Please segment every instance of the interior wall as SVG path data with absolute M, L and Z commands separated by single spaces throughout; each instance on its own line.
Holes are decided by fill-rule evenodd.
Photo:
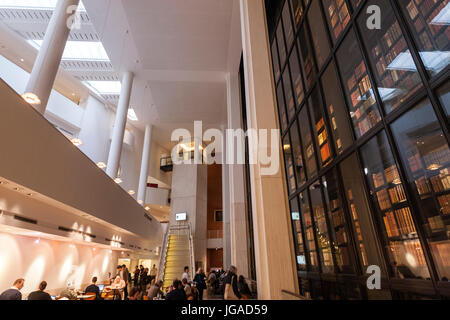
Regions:
M 116 251 L 88 246 L 78 245 L 67 242 L 41 239 L 23 236 L 4 233 L 0 233 L 0 292 L 10 288 L 16 278 L 25 278 L 25 285 L 21 291 L 24 298 L 29 293 L 36 290 L 40 282 L 44 280 L 48 283 L 46 291 L 52 294 L 59 294 L 67 285 L 68 281 L 73 281 L 76 288 L 84 289 L 85 285 L 89 284 L 93 276 L 97 276 L 99 282 L 107 281 L 109 272 L 114 275 L 119 257 L 121 253 Z
M 223 210 L 222 195 L 222 164 L 212 164 L 208 165 L 207 180 L 207 230 L 222 230 L 223 222 L 215 222 L 215 210 Z

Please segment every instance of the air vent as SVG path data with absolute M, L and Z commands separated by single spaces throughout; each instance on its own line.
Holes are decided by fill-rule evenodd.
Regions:
M 105 241 L 109 242 L 113 242 L 121 244 L 123 246 L 125 246 L 125 243 L 110 239 L 106 238 L 105 237 Z
M 58 230 L 68 232 L 72 232 L 87 236 L 89 236 L 91 238 L 96 238 L 96 235 L 91 234 L 77 230 L 74 229 L 61 226 L 60 227 L 59 225 Z
M 37 220 L 32 219 L 24 217 L 18 215 L 14 215 L 14 219 L 17 220 L 24 222 L 33 224 L 37 225 Z

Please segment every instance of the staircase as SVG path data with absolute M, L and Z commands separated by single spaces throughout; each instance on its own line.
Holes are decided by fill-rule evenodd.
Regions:
M 172 226 L 168 229 L 163 246 L 163 253 L 161 257 L 160 272 L 158 279 L 163 281 L 163 291 L 172 284 L 175 279 L 181 279 L 185 266 L 189 266 L 191 274 L 191 277 L 194 268 L 193 261 L 193 250 L 191 230 L 189 225 L 175 225 L 177 226 Z

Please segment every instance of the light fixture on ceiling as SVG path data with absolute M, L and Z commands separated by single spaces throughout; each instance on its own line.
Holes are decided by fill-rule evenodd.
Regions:
M 26 61 L 22 58 L 20 58 L 20 61 L 22 62 Z
M 149 211 L 147 210 L 150 210 L 150 207 L 146 206 L 145 209 L 145 210 Z
M 135 193 L 135 191 L 134 190 L 130 190 L 127 192 L 131 195 L 134 195 Z
M 28 103 L 32 105 L 39 105 L 41 102 L 39 98 L 36 94 L 32 93 L 24 93 L 23 95 L 22 93 L 22 98 Z
M 14 190 L 16 191 L 20 191 L 20 188 L 19 187 L 15 187 Z
M 128 111 L 128 116 L 127 114 L 128 119 L 134 121 L 138 121 L 138 118 L 136 114 L 134 109 L 133 108 L 129 108 Z
M 143 201 L 142 200 L 138 200 L 137 202 L 142 205 L 143 203 Z
M 83 143 L 81 139 L 77 138 L 73 138 L 72 140 L 71 138 L 71 141 L 74 145 L 78 147 L 79 145 L 80 147 Z
M 28 193 L 27 196 L 31 196 L 30 197 L 34 195 L 32 193 Z
M 98 162 L 97 165 L 99 168 L 103 169 L 107 167 L 105 163 L 103 162 Z
M 115 182 L 118 184 L 122 183 L 124 181 L 119 177 L 117 178 L 115 178 L 114 181 Z

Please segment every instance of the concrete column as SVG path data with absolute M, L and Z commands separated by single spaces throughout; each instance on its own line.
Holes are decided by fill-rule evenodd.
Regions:
M 133 72 L 125 72 L 122 78 L 121 85 L 122 85 L 121 89 L 120 96 L 117 108 L 115 121 L 114 125 L 112 138 L 108 160 L 106 172 L 112 179 L 115 179 L 118 171 L 123 143 L 125 129 L 127 118 L 128 111 L 132 88 L 134 76 Z
M 298 294 L 298 282 L 292 236 L 289 224 L 288 202 L 281 158 L 281 149 L 279 146 L 277 155 L 272 153 L 272 161 L 279 161 L 280 165 L 270 176 L 261 163 L 250 164 L 250 174 L 252 194 L 253 229 L 255 238 L 255 255 L 258 295 L 258 299 L 282 299 L 281 290 L 287 290 Z M 240 0 L 241 18 L 247 112 L 248 116 L 247 124 L 249 129 L 278 129 L 275 93 L 272 70 L 264 0 Z M 249 140 L 250 149 L 271 154 L 270 146 L 265 150 L 261 150 L 256 140 L 252 136 Z
M 142 205 L 145 205 L 147 184 L 148 170 L 150 154 L 151 140 L 152 126 L 147 124 L 145 131 L 145 135 L 144 140 L 142 157 L 140 173 L 138 193 L 137 200 L 142 201 Z
M 70 25 L 68 25 L 72 16 L 75 14 L 75 10 L 79 3 L 79 0 L 59 0 L 53 13 L 46 31 L 44 39 L 38 55 L 33 67 L 28 83 L 26 87 L 25 94 L 34 94 L 39 98 L 40 102 L 32 105 L 42 114 L 45 113 L 46 108 L 57 73 L 65 47 L 70 31 Z
M 239 274 L 245 275 L 246 279 L 249 275 L 249 244 L 248 224 L 246 206 L 245 187 L 244 164 L 237 163 L 237 144 L 231 144 L 231 140 L 227 145 L 230 149 L 233 145 L 235 158 L 233 164 L 229 164 L 227 174 L 229 201 L 229 232 L 231 251 L 231 264 L 237 267 Z M 227 82 L 227 114 L 228 128 L 233 129 L 242 129 L 241 96 L 239 78 L 238 74 L 232 74 L 228 73 L 226 78 Z
M 222 196 L 223 220 L 222 224 L 223 236 L 222 240 L 223 246 L 223 266 L 225 270 L 232 264 L 231 255 L 230 226 L 230 191 L 229 174 L 230 166 L 226 164 L 226 148 L 224 147 L 222 154 Z M 225 129 L 223 130 L 224 142 L 224 146 L 226 145 L 226 140 Z

